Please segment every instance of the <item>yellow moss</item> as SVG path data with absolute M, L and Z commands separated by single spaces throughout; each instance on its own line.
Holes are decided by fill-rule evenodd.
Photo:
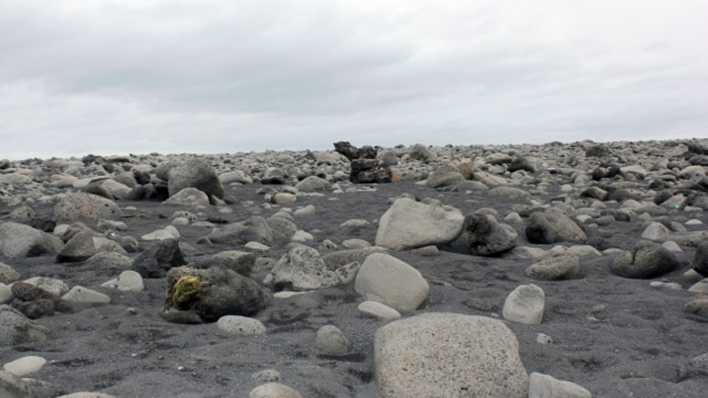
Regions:
M 174 285 L 170 297 L 171 304 L 178 308 L 190 303 L 198 295 L 201 288 L 201 280 L 198 276 L 186 275 L 179 278 Z

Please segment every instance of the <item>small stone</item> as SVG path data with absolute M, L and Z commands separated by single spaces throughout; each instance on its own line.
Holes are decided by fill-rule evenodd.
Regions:
M 234 336 L 256 336 L 265 334 L 266 328 L 261 321 L 254 318 L 234 315 L 221 316 L 217 322 L 217 327 L 222 331 Z
M 270 250 L 270 247 L 266 245 L 259 242 L 253 241 L 249 242 L 244 245 L 244 248 L 256 251 L 263 252 Z
M 531 373 L 529 379 L 529 391 L 528 398 L 591 398 L 592 394 L 584 388 L 571 382 L 558 380 L 550 376 L 538 373 Z
M 301 394 L 295 390 L 290 387 L 279 383 L 266 383 L 255 388 L 249 393 L 249 398 L 303 398 Z
M 125 291 L 140 292 L 144 290 L 144 284 L 142 276 L 138 272 L 127 270 L 129 271 L 123 271 L 119 276 L 117 282 L 117 289 L 121 291 Z
M 689 292 L 702 295 L 708 295 L 708 278 L 706 278 L 692 285 L 688 290 Z
M 37 356 L 26 356 L 7 363 L 2 366 L 4 370 L 13 374 L 19 377 L 23 377 L 36 372 L 40 370 L 47 362 L 44 358 Z
M 511 292 L 506 298 L 503 309 L 503 315 L 506 320 L 527 324 L 541 324 L 545 306 L 545 295 L 543 289 L 533 284 L 528 285 L 521 285 Z
M 13 296 L 10 286 L 0 283 L 0 304 L 5 304 L 12 300 Z
M 545 334 L 541 333 L 539 333 L 536 338 L 536 342 L 540 344 L 545 345 L 551 344 L 553 343 L 553 339 L 549 336 Z
M 319 352 L 322 354 L 330 356 L 339 356 L 347 354 L 350 349 L 350 344 L 348 339 L 340 329 L 333 325 L 325 325 L 318 330 L 316 334 L 316 346 Z
M 62 300 L 69 302 L 75 303 L 92 304 L 107 304 L 111 302 L 110 297 L 100 292 L 77 285 L 75 286 L 68 292 L 62 296 Z
M 391 321 L 396 320 L 401 318 L 401 314 L 394 309 L 384 304 L 373 301 L 365 301 L 358 306 L 358 310 L 365 314 L 373 317 L 383 321 Z
M 645 228 L 641 236 L 641 238 L 654 241 L 658 241 L 662 242 L 668 240 L 670 233 L 669 229 L 662 224 L 657 222 L 652 222 Z

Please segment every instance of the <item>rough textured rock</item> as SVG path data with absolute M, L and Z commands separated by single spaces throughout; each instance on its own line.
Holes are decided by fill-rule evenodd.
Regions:
M 694 256 L 693 261 L 693 269 L 700 274 L 708 278 L 708 241 L 703 241 L 698 243 Z
M 482 256 L 493 256 L 502 254 L 513 249 L 516 245 L 518 235 L 512 227 L 506 224 L 499 223 L 493 215 L 474 214 L 465 217 L 463 232 L 458 238 L 470 254 Z
M 184 206 L 209 206 L 209 198 L 207 194 L 196 188 L 190 187 L 182 189 L 169 197 L 163 204 L 167 205 Z
M 529 377 L 529 393 L 528 398 L 592 398 L 592 394 L 584 388 L 573 383 L 556 379 L 551 376 L 538 373 L 531 373 Z
M 425 246 L 433 244 L 444 244 L 456 238 L 462 230 L 464 222 L 464 217 L 460 211 L 451 207 L 425 204 L 406 198 L 402 198 L 395 201 L 393 205 L 387 210 L 381 218 L 376 236 L 376 245 L 396 250 L 401 250 Z
M 526 275 L 537 280 L 564 280 L 576 278 L 580 276 L 580 261 L 578 256 L 571 254 L 561 254 L 548 256 L 533 264 L 526 269 Z
M 359 267 L 359 263 L 354 262 L 334 269 L 329 268 L 316 249 L 303 245 L 296 244 L 280 259 L 271 272 L 271 283 L 278 289 L 310 290 L 341 285 L 352 281 Z
M 375 253 L 368 256 L 360 268 L 355 280 L 355 290 L 368 300 L 381 302 L 401 312 L 410 312 L 415 310 L 427 299 L 429 291 L 429 284 L 415 268 L 396 258 L 383 253 Z
M 519 356 L 519 349 L 516 337 L 501 321 L 484 317 L 445 313 L 427 313 L 388 324 L 377 331 L 375 341 L 375 372 L 379 398 L 422 397 L 498 398 L 527 398 L 528 376 Z
M 0 346 L 14 345 L 19 344 L 46 341 L 49 331 L 46 327 L 40 325 L 30 320 L 17 310 L 7 305 L 0 305 Z

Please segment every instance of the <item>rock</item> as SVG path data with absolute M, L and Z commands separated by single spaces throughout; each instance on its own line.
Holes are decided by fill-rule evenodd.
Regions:
M 147 241 L 154 241 L 175 240 L 179 239 L 181 236 L 177 228 L 172 225 L 169 225 L 164 228 L 160 229 L 144 235 L 140 239 Z
M 208 195 L 220 198 L 224 198 L 224 189 L 222 184 L 212 167 L 204 161 L 199 159 L 191 159 L 170 169 L 168 173 L 168 190 L 170 198 L 185 188 L 195 188 L 203 192 Z
M 10 286 L 3 284 L 5 283 L 0 283 L 0 304 L 6 304 L 13 299 L 13 294 L 11 289 Z
M 162 203 L 165 205 L 184 206 L 190 206 L 194 207 L 201 206 L 207 206 L 210 204 L 208 195 L 198 189 L 190 187 L 187 187 L 177 192 Z
M 56 398 L 116 398 L 115 396 L 102 393 L 94 392 L 78 392 L 69 394 L 66 395 L 62 395 Z
M 708 296 L 708 278 L 705 278 L 701 280 L 692 285 L 688 290 L 689 292 Z
M 529 159 L 525 157 L 519 156 L 514 156 L 511 161 L 507 168 L 511 172 L 522 170 L 526 171 L 530 173 L 536 173 L 537 169 L 536 165 Z
M 582 387 L 570 382 L 558 380 L 550 376 L 538 373 L 531 373 L 529 379 L 529 393 L 528 398 L 592 398 L 592 395 L 589 391 Z
M 238 183 L 245 184 L 253 184 L 253 179 L 241 170 L 232 170 L 234 171 L 227 172 L 219 175 L 219 180 L 224 184 Z
M 64 223 L 70 224 L 78 221 L 91 223 L 95 223 L 101 219 L 108 219 L 120 217 L 122 213 L 119 207 L 111 200 L 96 195 L 85 193 L 67 193 L 61 199 L 54 208 L 55 221 L 59 224 Z
M 48 254 L 53 255 L 58 253 L 63 248 L 63 242 L 57 237 L 33 228 L 27 225 L 11 222 L 0 223 L 0 254 L 6 257 L 11 258 L 33 257 Z
M 434 188 L 438 188 L 450 186 L 454 185 L 465 180 L 464 176 L 459 172 L 457 168 L 450 165 L 442 165 L 435 169 L 428 177 L 426 182 L 427 186 Z
M 705 277 L 708 277 L 708 241 L 702 241 L 697 244 L 692 266 L 695 271 Z
M 236 223 L 228 224 L 221 228 L 216 228 L 208 235 L 208 239 L 215 243 L 243 244 L 254 241 L 267 245 L 272 245 L 274 240 L 273 232 L 265 218 L 258 216 L 253 216 L 244 221 Z
M 110 297 L 100 292 L 77 285 L 71 288 L 67 293 L 62 296 L 62 300 L 72 303 L 85 304 L 107 304 L 111 302 Z
M 280 372 L 274 369 L 266 369 L 252 374 L 251 379 L 257 382 L 261 383 L 276 382 L 280 381 L 281 377 Z
M 143 278 L 160 278 L 164 276 L 169 269 L 179 266 L 187 264 L 177 241 L 172 239 L 157 241 L 157 244 L 148 248 L 135 258 L 134 263 L 134 268 Z
M 97 179 L 92 180 L 87 186 L 83 188 L 83 191 L 92 194 L 104 197 L 110 200 L 121 200 L 130 198 L 132 192 L 132 188 L 111 178 L 102 177 Z
M 249 394 L 249 398 L 303 398 L 303 396 L 295 390 L 285 385 L 278 383 L 271 382 L 261 385 L 253 389 Z
M 516 246 L 516 242 L 518 235 L 512 227 L 506 224 L 499 223 L 493 215 L 472 214 L 465 217 L 463 232 L 458 239 L 462 242 L 468 252 L 474 255 L 485 256 L 494 256 L 499 255 L 511 250 Z
M 585 157 L 605 157 L 611 155 L 611 151 L 607 145 L 601 144 L 595 144 L 590 146 L 585 149 Z
M 144 290 L 144 284 L 143 279 L 140 274 L 134 271 L 127 270 L 129 271 L 124 271 L 118 276 L 117 283 L 117 289 L 121 291 L 140 292 Z
M 94 243 L 94 235 L 92 232 L 84 231 L 76 234 L 69 240 L 57 256 L 57 263 L 66 263 L 81 262 L 86 260 L 93 256 L 97 253 L 97 249 Z
M 215 266 L 219 266 L 236 272 L 245 276 L 250 276 L 256 260 L 256 255 L 253 253 L 235 250 L 227 250 L 208 256 L 199 258 L 192 260 L 191 264 L 196 268 L 209 268 Z
M 503 315 L 505 319 L 510 321 L 533 325 L 534 324 L 541 324 L 543 317 L 545 305 L 545 295 L 543 290 L 535 285 L 532 284 L 528 285 L 522 285 L 513 290 L 506 298 L 503 309 Z
M 526 275 L 537 280 L 563 280 L 572 279 L 578 277 L 580 273 L 580 262 L 578 256 L 569 254 L 547 256 L 533 264 L 525 271 Z
M 267 306 L 271 299 L 270 294 L 263 289 L 258 283 L 233 271 L 218 267 L 214 267 L 204 270 L 187 267 L 171 268 L 167 275 L 168 291 L 163 313 L 172 309 L 197 315 L 203 322 L 214 322 L 226 315 L 237 315 L 250 316 L 254 315 Z
M 0 346 L 8 346 L 27 343 L 45 341 L 49 332 L 47 328 L 36 323 L 30 320 L 17 310 L 7 305 L 0 305 Z
M 226 315 L 218 319 L 217 324 L 218 329 L 230 335 L 237 336 L 256 336 L 265 334 L 266 328 L 261 321 L 254 318 L 234 315 Z
M 548 210 L 544 212 L 535 212 L 531 214 L 525 232 L 530 243 L 554 243 L 567 241 L 574 242 L 584 242 L 587 238 L 585 232 L 571 219 L 559 211 L 552 210 Z
M 341 356 L 346 354 L 351 350 L 351 345 L 349 341 L 340 329 L 333 325 L 326 325 L 317 330 L 316 336 L 316 340 L 315 344 L 319 353 L 328 356 Z
M 331 183 L 325 179 L 315 176 L 309 176 L 295 185 L 298 191 L 307 193 L 314 192 L 326 192 L 331 190 Z
M 648 173 L 642 166 L 638 165 L 631 165 L 629 166 L 621 167 L 620 170 L 622 174 L 626 177 L 631 177 L 633 176 L 642 179 L 646 177 Z
M 0 283 L 8 284 L 18 280 L 20 277 L 20 275 L 15 269 L 8 265 L 0 262 Z
M 414 144 L 410 149 L 408 153 L 408 157 L 412 160 L 422 161 L 427 163 L 432 160 L 433 156 L 429 149 L 425 146 L 421 144 Z
M 270 274 L 272 284 L 278 290 L 286 289 L 303 290 L 309 290 L 337 286 L 351 281 L 358 270 L 359 263 L 353 263 L 334 269 L 330 269 L 322 258 L 317 250 L 304 245 L 294 244 L 292 248 L 283 256 L 273 268 Z
M 459 210 L 447 206 L 429 205 L 406 198 L 402 198 L 395 201 L 391 207 L 381 217 L 376 237 L 376 245 L 395 250 L 409 249 L 434 244 L 444 244 L 456 238 L 462 230 L 465 219 Z
M 2 366 L 4 370 L 13 374 L 19 377 L 23 377 L 36 372 L 40 370 L 47 362 L 44 358 L 37 356 L 26 356 L 7 363 Z
M 375 372 L 379 398 L 424 397 L 455 397 L 526 398 L 528 389 L 528 376 L 519 356 L 518 340 L 503 322 L 491 318 L 445 313 L 427 313 L 390 323 L 378 330 L 376 334 L 374 349 Z
M 287 182 L 288 178 L 283 171 L 279 168 L 273 167 L 269 167 L 265 172 L 261 180 L 261 184 L 270 184 L 281 185 Z
M 24 280 L 23 282 L 29 284 L 45 291 L 51 294 L 56 296 L 60 296 L 64 294 L 69 291 L 69 288 L 65 282 L 61 280 L 53 278 L 47 277 L 35 277 Z
M 365 301 L 358 306 L 358 310 L 365 314 L 373 317 L 383 321 L 389 321 L 396 320 L 401 318 L 401 314 L 394 309 L 384 304 L 379 303 L 374 301 Z
M 291 205 L 295 203 L 297 199 L 297 196 L 291 193 L 285 192 L 275 192 L 271 197 L 271 202 L 275 204 L 282 205 Z
M 383 253 L 373 253 L 367 257 L 359 270 L 355 280 L 355 290 L 367 300 L 381 302 L 401 312 L 411 312 L 417 309 L 427 299 L 429 291 L 428 283 L 417 270 L 399 259 Z
M 641 241 L 636 244 L 632 250 L 624 253 L 623 255 L 614 257 L 610 265 L 610 270 L 617 275 L 629 278 L 651 278 L 660 276 L 670 272 L 680 267 L 680 262 L 674 253 L 660 245 L 649 241 Z
M 472 175 L 473 179 L 483 184 L 488 187 L 497 187 L 509 184 L 509 181 L 502 177 L 498 176 L 483 171 L 475 170 Z
M 641 238 L 649 240 L 662 242 L 668 240 L 670 235 L 670 230 L 662 224 L 657 222 L 652 222 L 645 228 L 641 235 Z
M 708 321 L 708 297 L 703 296 L 699 296 L 699 298 L 693 300 L 685 305 L 684 312 L 690 316 L 704 321 Z

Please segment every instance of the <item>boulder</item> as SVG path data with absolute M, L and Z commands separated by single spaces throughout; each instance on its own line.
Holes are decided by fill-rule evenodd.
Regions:
M 463 232 L 458 239 L 462 241 L 462 243 L 470 254 L 482 256 L 494 256 L 502 254 L 513 249 L 516 245 L 518 235 L 512 227 L 506 224 L 499 223 L 493 215 L 473 214 L 465 217 Z
M 13 222 L 0 223 L 0 254 L 9 258 L 15 258 L 30 257 L 51 254 L 56 254 L 63 248 L 63 242 L 58 237 L 33 228 L 27 225 Z
M 170 269 L 167 275 L 168 292 L 162 316 L 169 320 L 178 319 L 172 316 L 172 312 L 186 312 L 196 316 L 189 317 L 188 319 L 199 319 L 204 322 L 214 322 L 226 315 L 253 316 L 268 305 L 271 299 L 270 294 L 266 291 L 255 281 L 230 270 L 218 267 L 214 267 L 207 269 L 197 269 L 183 266 Z
M 315 176 L 310 176 L 296 184 L 296 188 L 301 192 L 311 193 L 312 192 L 326 192 L 331 190 L 331 183 L 325 179 Z
M 177 241 L 172 239 L 158 241 L 158 242 L 144 251 L 136 257 L 133 263 L 134 268 L 143 278 L 162 278 L 171 268 L 181 266 L 187 264 Z
M 290 290 L 308 290 L 338 286 L 353 281 L 360 264 L 355 262 L 333 269 L 329 268 L 316 249 L 300 244 L 294 244 L 292 248 L 283 256 L 273 268 L 270 274 L 270 282 L 279 290 L 286 288 Z
M 220 198 L 224 198 L 224 188 L 215 171 L 209 164 L 202 160 L 198 159 L 190 159 L 171 168 L 168 173 L 168 191 L 170 197 L 176 194 L 185 188 L 193 187 L 203 192 L 208 195 Z
M 201 206 L 209 206 L 209 198 L 207 194 L 196 188 L 191 187 L 187 187 L 172 195 L 162 203 L 166 205 L 183 206 L 190 206 L 194 207 Z
M 0 305 L 0 346 L 7 346 L 35 342 L 45 341 L 49 332 L 47 328 L 36 323 L 30 320 L 17 310 L 7 305 Z
M 405 319 L 392 322 L 377 330 L 374 346 L 375 373 L 379 398 L 424 397 L 497 398 L 527 398 L 528 388 L 528 377 L 519 355 L 519 346 L 516 337 L 503 322 L 492 318 L 446 313 L 427 313 Z
M 530 215 L 525 232 L 530 243 L 536 243 L 547 244 L 567 241 L 574 242 L 584 242 L 587 238 L 585 232 L 571 219 L 560 211 L 552 210 L 548 210 L 543 212 L 535 212 Z
M 623 255 L 615 256 L 610 264 L 610 270 L 617 275 L 629 278 L 652 278 L 660 276 L 670 272 L 680 267 L 681 263 L 674 253 L 659 244 L 647 241 L 639 241 L 631 251 L 627 251 Z
M 526 269 L 525 274 L 533 279 L 542 280 L 564 280 L 576 278 L 580 275 L 580 261 L 577 255 L 570 254 L 548 255 Z
M 427 299 L 429 291 L 429 284 L 416 269 L 404 262 L 392 256 L 382 253 L 373 253 L 367 257 L 359 270 L 355 280 L 355 290 L 367 300 L 380 302 L 400 312 L 411 312 L 417 309 Z
M 529 393 L 528 398 L 592 398 L 592 394 L 584 388 L 576 384 L 567 381 L 563 381 L 556 379 L 551 376 L 538 373 L 531 373 L 529 379 Z
M 528 285 L 522 285 L 513 290 L 506 298 L 503 308 L 503 315 L 504 319 L 515 322 L 532 325 L 541 323 L 543 318 L 545 303 L 545 295 L 543 289 L 533 284 Z
M 429 205 L 406 198 L 400 198 L 388 209 L 380 219 L 376 237 L 376 245 L 395 250 L 410 249 L 435 244 L 445 244 L 456 238 L 462 230 L 464 222 L 464 217 L 460 211 L 449 206 Z

